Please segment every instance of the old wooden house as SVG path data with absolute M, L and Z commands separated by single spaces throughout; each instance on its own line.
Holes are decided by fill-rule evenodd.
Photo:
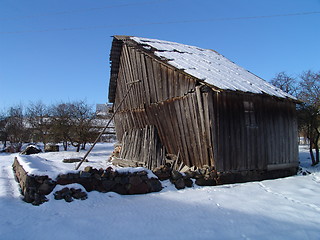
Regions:
M 118 111 L 115 116 L 115 124 L 117 137 L 122 145 L 120 156 L 121 161 L 133 162 L 152 169 L 164 163 L 169 158 L 176 159 L 178 163 L 191 167 L 212 166 L 219 172 L 248 174 L 255 171 L 255 177 L 248 176 L 248 180 L 257 178 L 257 174 L 262 174 L 266 178 L 270 177 L 270 172 L 273 177 L 295 175 L 298 164 L 298 152 L 296 110 L 296 99 L 248 71 L 237 65 L 215 51 L 166 41 L 126 36 L 114 36 L 110 55 L 111 65 L 111 75 L 109 89 L 109 100 Z M 128 95 L 124 97 L 130 87 Z

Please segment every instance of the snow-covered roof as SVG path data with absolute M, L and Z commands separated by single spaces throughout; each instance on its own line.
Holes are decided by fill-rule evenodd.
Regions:
M 168 41 L 136 37 L 130 37 L 130 39 L 143 46 L 147 50 L 153 50 L 155 55 L 168 62 L 167 63 L 204 82 L 207 84 L 222 90 L 226 90 L 248 92 L 258 94 L 266 94 L 282 98 L 286 98 L 297 99 L 286 93 L 250 72 L 234 63 L 215 51 Z

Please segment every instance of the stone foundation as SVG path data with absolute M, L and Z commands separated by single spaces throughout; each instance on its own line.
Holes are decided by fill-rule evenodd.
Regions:
M 297 174 L 298 167 L 287 168 L 285 169 L 279 169 L 270 171 L 264 170 L 255 170 L 232 172 L 217 172 L 214 168 L 209 166 L 201 168 L 194 170 L 189 169 L 182 174 L 174 170 L 168 165 L 164 165 L 157 168 L 153 171 L 156 176 L 161 180 L 166 180 L 168 179 L 175 185 L 177 189 L 181 189 L 192 186 L 189 179 L 195 179 L 195 184 L 199 186 L 212 186 L 226 184 L 241 183 L 253 181 L 260 181 L 269 179 L 273 179 L 291 176 Z

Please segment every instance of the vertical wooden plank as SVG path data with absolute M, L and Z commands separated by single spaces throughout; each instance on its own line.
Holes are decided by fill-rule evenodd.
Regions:
M 156 78 L 156 82 L 158 94 L 157 93 L 158 97 L 158 101 L 162 101 L 164 100 L 163 91 L 163 81 L 161 73 L 161 67 L 162 67 L 160 63 L 156 61 L 154 61 L 154 75 Z
M 165 103 L 167 109 L 168 117 L 169 122 L 171 126 L 169 127 L 169 131 L 172 132 L 173 135 L 170 136 L 172 146 L 173 146 L 172 152 L 170 153 L 177 154 L 180 149 L 182 149 L 181 142 L 181 137 L 178 124 L 177 117 L 177 113 L 174 106 L 174 102 L 173 101 L 169 101 Z
M 174 130 L 171 122 L 167 104 L 163 103 L 162 102 L 159 110 L 159 112 L 161 108 L 161 113 L 159 121 L 159 126 L 161 126 L 161 129 L 164 133 L 166 145 L 167 148 L 170 153 L 174 151 L 175 151 L 175 145 L 174 138 L 175 140 Z M 163 121 L 163 117 L 165 116 L 166 117 L 166 121 Z
M 226 97 L 224 92 L 222 92 L 221 97 L 221 104 L 220 108 L 221 112 L 220 116 L 221 118 L 220 127 L 221 125 L 222 134 L 220 135 L 222 147 L 222 154 L 223 158 L 224 171 L 228 171 L 230 168 L 230 164 L 229 159 L 230 161 L 229 154 L 229 122 L 227 110 L 227 106 Z
M 151 90 L 149 85 L 150 83 L 148 76 L 147 70 L 147 66 L 145 58 L 146 58 L 144 54 L 142 52 L 140 55 L 140 60 L 142 71 L 142 79 L 141 79 L 143 83 L 145 89 L 146 99 L 146 104 L 149 105 L 150 105 L 151 101 L 151 96 L 150 98 Z
M 152 61 L 153 77 L 153 79 L 152 79 L 154 83 L 156 96 L 157 98 L 156 97 L 156 102 L 162 101 L 161 100 L 161 93 L 160 91 L 161 79 L 159 79 L 158 68 L 159 70 L 159 65 L 156 61 Z
M 169 99 L 168 88 L 168 67 L 167 67 L 162 64 L 161 65 L 161 75 L 162 87 L 162 91 L 163 95 L 162 96 L 162 100 L 166 100 Z
M 186 81 L 186 79 L 185 75 L 184 75 L 180 73 L 178 73 L 179 85 L 180 86 L 177 86 L 178 91 L 179 89 L 179 96 L 184 96 L 185 94 L 186 92 L 187 94 L 187 86 L 185 85 L 188 85 L 188 81 Z
M 233 100 L 235 104 L 234 108 L 237 110 L 235 118 L 236 116 L 235 122 L 237 126 L 235 130 L 236 131 L 234 137 L 236 138 L 235 145 L 236 152 L 234 156 L 235 157 L 234 161 L 237 161 L 237 168 L 241 169 L 242 170 L 247 170 L 246 163 L 247 161 L 243 154 L 245 147 L 244 140 L 245 142 L 244 133 L 244 126 L 245 124 L 244 119 L 243 98 L 244 97 L 236 95 L 237 98 Z
M 174 80 L 174 71 L 170 68 L 168 68 L 168 91 L 169 93 L 168 98 L 173 98 L 175 96 L 174 93 L 174 85 L 175 87 Z
M 189 101 L 190 97 L 191 99 L 191 94 L 187 95 L 183 98 L 183 100 L 184 108 L 186 112 L 186 123 L 188 131 L 188 139 L 189 143 L 191 146 L 191 150 L 189 153 L 192 159 L 190 160 L 192 161 L 191 164 L 200 167 L 202 166 L 202 162 L 201 161 L 197 155 L 199 154 L 198 151 L 199 147 L 196 145 L 198 145 L 198 141 L 195 139 L 196 135 L 196 133 L 194 127 L 194 122 L 195 120 L 192 115 L 192 106 L 190 106 Z
M 204 142 L 204 138 L 202 137 L 202 133 L 199 113 L 198 106 L 196 98 L 196 93 L 190 93 L 188 94 L 189 98 L 189 107 L 191 110 L 192 115 L 190 115 L 194 118 L 193 125 L 194 133 L 195 135 L 196 145 L 198 153 L 195 157 L 198 155 L 201 165 L 208 165 L 208 158 L 206 152 L 206 147 Z
M 197 86 L 196 89 L 196 101 L 195 99 L 198 109 L 197 115 L 199 118 L 199 134 L 201 134 L 201 144 L 204 160 L 205 161 L 203 161 L 206 165 L 211 166 L 211 164 L 209 152 L 209 147 L 208 140 L 206 132 L 205 125 L 204 111 L 202 101 L 202 96 L 200 88 L 200 86 Z M 210 136 L 210 129 L 208 133 Z M 208 111 L 209 110 L 208 108 L 210 107 L 207 107 Z M 213 104 L 213 102 L 210 103 Z
M 180 98 L 178 102 L 179 104 L 179 108 L 180 112 L 182 115 L 181 120 L 184 131 L 185 141 L 186 145 L 185 152 L 186 161 L 186 165 L 190 166 L 194 166 L 191 164 L 193 163 L 191 158 L 192 156 L 190 153 L 192 150 L 193 152 L 191 143 L 190 134 L 189 128 L 187 124 L 187 117 L 188 119 L 186 108 L 185 110 L 184 98 L 185 97 L 181 98 Z
M 216 169 L 216 160 L 215 162 L 216 157 L 215 152 L 218 147 L 217 146 L 217 139 L 216 135 L 217 131 L 216 132 L 217 127 L 217 123 L 215 109 L 216 108 L 214 98 L 214 93 L 212 92 L 207 92 L 209 93 L 204 93 L 202 94 L 203 98 L 203 103 L 204 109 L 207 109 L 204 113 L 205 118 L 204 119 L 205 126 L 205 130 L 208 148 L 208 152 L 210 161 L 210 166 L 214 166 Z M 207 107 L 204 106 L 206 105 Z
M 179 139 L 181 142 L 181 149 L 179 149 L 180 153 L 180 157 L 183 159 L 185 164 L 189 166 L 189 158 L 187 149 L 188 147 L 186 139 L 186 134 L 185 136 L 186 131 L 184 128 L 183 120 L 181 119 L 185 118 L 185 112 L 181 110 L 181 105 L 180 103 L 181 99 L 177 99 L 173 102 L 177 118 L 177 121 L 180 139 Z
M 136 50 L 134 48 L 130 47 L 128 47 L 128 51 L 129 63 L 131 71 L 132 77 L 132 81 L 135 81 L 139 79 L 137 70 L 139 68 L 137 67 L 135 54 Z M 139 108 L 139 104 L 141 104 L 142 100 L 141 101 L 141 96 L 139 91 L 139 87 L 140 83 L 138 84 L 134 84 L 132 88 L 133 89 L 132 93 L 133 91 L 132 97 L 134 101 L 134 109 Z
M 261 121 L 262 117 L 261 116 L 261 112 L 264 108 L 263 104 L 262 103 L 262 99 L 260 98 L 256 98 L 256 109 L 255 107 L 257 125 L 258 149 L 258 160 L 257 158 L 258 164 L 258 168 L 259 170 L 263 170 L 266 169 L 267 164 L 266 160 L 265 147 L 266 149 L 265 143 L 265 139 L 264 130 L 262 126 L 261 125 Z
M 271 163 L 273 149 L 272 151 L 272 142 L 274 141 L 273 137 L 272 132 L 273 125 L 271 124 L 272 122 L 272 116 L 270 112 L 270 105 L 268 99 L 265 99 L 265 109 L 267 109 L 267 111 L 265 111 L 263 117 L 264 115 L 264 127 L 266 130 L 266 138 L 269 140 L 267 141 L 266 142 L 268 152 L 267 157 L 267 164 Z
M 143 108 L 144 104 L 148 103 L 147 102 L 146 97 L 147 94 L 146 93 L 145 81 L 142 79 L 144 78 L 143 73 L 143 69 L 142 71 L 143 66 L 141 62 L 141 52 L 136 50 L 135 53 L 135 57 L 137 72 L 136 80 L 140 80 L 141 81 L 138 85 L 139 93 L 141 101 L 139 104 L 139 108 Z
M 174 97 L 178 96 L 182 96 L 179 93 L 179 75 L 177 71 L 175 69 L 173 72 L 173 89 Z
M 151 103 L 156 103 L 158 100 L 156 88 L 154 75 L 153 74 L 153 68 L 152 59 L 148 56 L 147 55 L 145 59 L 146 61 L 146 66 L 148 77 L 148 79 L 150 90 Z
M 128 48 L 125 44 L 123 47 L 124 61 L 126 81 L 127 80 L 125 83 L 126 85 L 126 83 L 134 81 L 134 79 L 132 71 L 131 63 L 129 54 L 128 49 Z M 133 91 L 132 91 L 129 93 L 127 98 L 129 103 L 131 107 L 129 108 L 134 109 L 135 107 L 134 94 L 135 90 L 133 86 Z M 124 85 L 126 86 L 126 90 L 127 92 L 128 86 Z
M 275 120 L 274 112 L 271 112 L 271 122 L 269 124 L 271 123 L 270 127 L 271 133 L 270 135 L 271 155 L 269 164 L 273 164 L 275 159 L 279 156 L 275 155 L 277 154 L 277 147 L 276 149 L 277 144 L 279 144 L 277 135 L 276 126 L 277 124 Z M 273 106 L 276 107 L 276 106 L 277 105 Z
M 233 123 L 237 122 L 235 111 L 237 111 L 236 107 L 234 106 L 235 104 L 235 98 L 234 94 L 230 94 L 227 98 L 228 103 L 227 112 L 228 110 L 229 130 L 229 136 L 228 143 L 229 141 L 228 148 L 229 155 L 230 169 L 233 170 L 237 170 L 239 166 L 239 160 L 237 154 L 236 129 L 234 126 L 235 124 Z
M 281 163 L 281 152 L 279 151 L 281 148 L 281 137 L 279 134 L 279 115 L 278 117 L 279 111 L 278 109 L 280 104 L 276 103 L 274 105 L 273 119 L 274 125 L 274 135 L 273 152 L 274 152 L 273 155 L 272 164 L 274 164 L 277 162 Z
M 221 149 L 220 134 L 221 130 L 220 123 L 220 94 L 219 92 L 215 92 L 213 96 L 214 104 L 214 125 L 213 138 L 212 136 L 214 147 L 213 146 L 214 151 L 215 161 L 215 166 L 217 171 L 223 171 L 223 162 L 221 158 Z M 204 100 L 204 109 L 206 109 L 206 105 Z M 208 98 L 204 98 L 205 101 Z

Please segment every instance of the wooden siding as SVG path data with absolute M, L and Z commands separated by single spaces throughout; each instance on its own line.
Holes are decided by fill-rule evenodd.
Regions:
M 275 165 L 284 166 L 292 166 L 298 164 L 297 129 L 295 103 L 266 95 L 248 94 L 229 91 L 223 92 L 215 91 L 204 85 L 199 80 L 183 73 L 146 52 L 134 46 L 123 44 L 119 60 L 114 102 L 116 108 L 128 89 L 127 83 L 138 80 L 142 81 L 135 85 L 118 112 L 115 117 L 115 126 L 118 139 L 123 139 L 123 136 L 138 136 L 137 132 L 127 135 L 135 129 L 144 129 L 148 126 L 155 126 L 158 136 L 167 153 L 178 155 L 187 166 L 195 166 L 200 167 L 204 165 L 213 166 L 220 172 L 235 171 L 260 170 L 275 169 Z M 139 154 L 132 152 L 125 157 L 141 156 Z M 149 166 L 155 166 L 149 162 Z
M 146 106 L 176 97 L 183 96 L 195 88 L 196 80 L 159 61 L 157 61 L 147 54 L 131 46 L 123 45 L 120 58 L 120 62 L 115 98 L 115 109 L 128 89 L 128 83 L 138 80 L 142 81 L 134 85 L 133 89 L 130 93 L 121 107 L 120 110 L 124 111 L 130 109 L 142 109 Z
M 150 105 L 144 109 L 125 111 L 118 113 L 115 120 L 117 132 L 121 138 L 129 129 L 138 129 L 143 128 L 147 125 L 151 125 L 156 126 L 160 140 L 165 147 L 168 153 L 177 155 L 179 154 L 181 160 L 188 166 L 197 166 L 199 167 L 205 165 L 214 166 L 214 159 L 212 147 L 212 140 L 211 136 L 212 129 L 212 125 L 202 123 L 209 114 L 209 109 L 203 107 L 202 98 L 201 94 L 197 99 L 197 93 L 194 92 L 182 97 L 177 97 L 171 100 L 164 101 L 160 103 Z M 199 97 L 201 101 L 197 101 Z
M 134 161 L 137 165 L 141 164 L 144 167 L 146 167 L 150 169 L 154 169 L 158 166 L 165 164 L 165 150 L 158 137 L 157 130 L 154 126 L 146 126 L 145 128 L 139 129 L 132 129 L 126 132 L 123 137 L 122 142 L 122 150 L 120 155 L 120 159 L 129 160 Z
M 291 163 L 298 164 L 297 129 L 296 112 L 294 103 L 287 101 L 280 101 L 269 96 L 265 96 L 242 94 L 238 94 L 230 92 L 217 93 L 215 92 L 213 97 L 215 109 L 211 113 L 211 119 L 215 119 L 214 130 L 214 137 L 216 140 L 215 155 L 217 160 L 216 167 L 219 171 L 250 170 L 258 169 L 265 170 L 271 165 L 280 164 L 287 164 Z M 253 108 L 251 113 L 255 118 L 255 124 L 251 125 L 246 122 L 246 112 L 244 102 L 252 103 Z

